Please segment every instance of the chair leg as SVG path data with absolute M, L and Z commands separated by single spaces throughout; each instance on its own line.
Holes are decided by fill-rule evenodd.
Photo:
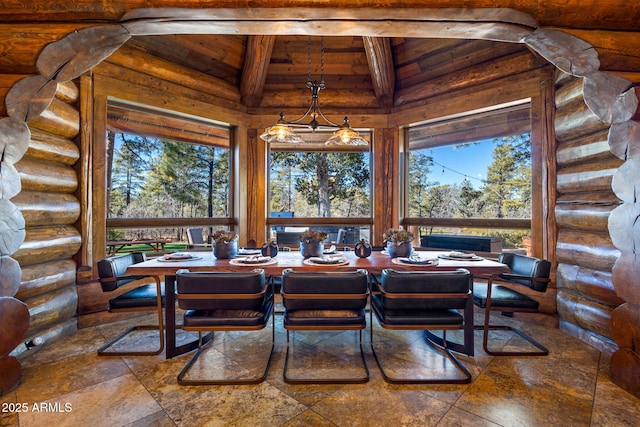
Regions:
M 444 351 L 445 354 L 464 375 L 462 378 L 444 378 L 446 377 L 424 379 L 420 378 L 399 378 L 388 375 L 384 368 L 380 358 L 375 350 L 373 328 L 372 322 L 370 322 L 370 344 L 373 355 L 385 381 L 394 384 L 467 384 L 472 382 L 472 375 L 468 370 L 451 351 L 448 347 L 446 337 L 446 331 L 443 331 L 443 338 L 440 338 L 425 330 L 425 340 L 436 345 L 439 348 Z M 427 332 L 441 342 L 442 346 L 437 344 L 427 337 Z
M 97 352 L 98 356 L 142 356 L 157 355 L 163 352 L 165 343 L 164 328 L 163 315 L 161 309 L 158 313 L 158 325 L 139 325 L 130 328 L 106 344 L 99 348 Z M 160 342 L 158 350 L 146 351 L 123 351 L 119 352 L 113 351 L 105 351 L 128 335 L 130 333 L 139 330 L 159 330 L 159 340 Z
M 549 354 L 549 350 L 531 337 L 514 327 L 505 325 L 490 325 L 490 317 L 491 311 L 486 311 L 484 325 L 479 325 L 474 328 L 477 330 L 483 330 L 483 349 L 488 355 L 497 356 L 545 356 Z M 498 351 L 490 350 L 488 344 L 489 334 L 489 330 L 504 330 L 513 332 L 534 346 L 540 350 L 538 351 Z
M 274 352 L 275 342 L 275 329 L 274 320 L 272 317 L 271 344 L 270 353 L 264 370 L 261 375 L 244 379 L 201 379 L 187 380 L 185 378 L 189 370 L 201 354 L 207 345 L 213 342 L 213 338 L 203 343 L 201 332 L 199 332 L 198 347 L 190 359 L 180 372 L 177 378 L 178 384 L 183 385 L 240 385 L 257 384 L 263 382 L 267 378 Z
M 289 330 L 287 330 L 287 336 L 285 362 L 283 372 L 283 378 L 286 383 L 291 384 L 359 384 L 368 382 L 370 378 L 370 374 L 367 362 L 364 354 L 362 340 L 362 329 L 359 330 L 359 345 L 362 364 L 365 370 L 365 375 L 360 377 L 344 378 L 324 378 L 320 379 L 310 378 L 293 378 L 288 375 L 288 368 L 290 352 L 290 341 Z

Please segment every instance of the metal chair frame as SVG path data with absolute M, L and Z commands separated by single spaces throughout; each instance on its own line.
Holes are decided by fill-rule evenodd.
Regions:
M 286 347 L 285 362 L 283 370 L 283 378 L 286 383 L 293 384 L 359 384 L 368 382 L 370 378 L 370 373 L 364 352 L 362 337 L 362 332 L 366 327 L 366 319 L 364 323 L 360 324 L 326 325 L 318 325 L 298 326 L 285 324 L 286 334 L 287 338 Z M 290 357 L 290 330 L 296 331 L 315 330 L 357 330 L 359 334 L 359 345 L 360 355 L 365 372 L 364 376 L 346 378 L 342 377 L 322 378 L 293 378 L 288 375 L 288 369 Z M 368 284 L 366 293 L 288 293 L 284 291 L 284 277 L 290 270 L 283 271 L 283 287 L 281 293 L 283 297 L 283 303 L 288 298 L 299 300 L 363 300 L 367 301 L 369 295 Z M 325 274 L 334 275 L 335 279 L 339 280 L 339 275 L 345 273 L 335 272 L 329 272 Z M 367 279 L 368 273 L 362 269 L 357 271 Z
M 140 276 L 120 275 L 118 276 L 99 278 L 100 284 L 105 284 L 116 283 L 116 285 L 113 290 L 129 287 L 136 288 L 143 284 L 141 280 L 152 279 L 155 283 L 157 299 L 155 306 L 147 306 L 123 308 L 116 309 L 109 307 L 108 311 L 114 313 L 125 312 L 156 311 L 158 320 L 158 325 L 137 325 L 129 328 L 118 336 L 99 348 L 97 352 L 98 356 L 140 356 L 157 355 L 163 352 L 165 343 L 163 312 L 162 289 L 162 283 L 159 277 L 151 275 L 147 276 Z M 156 350 L 146 351 L 106 351 L 110 348 L 123 339 L 132 332 L 140 330 L 158 330 L 159 334 L 159 346 Z M 118 255 L 109 258 L 132 256 L 136 259 L 143 261 L 146 256 L 142 253 L 133 253 L 125 255 Z M 117 282 L 124 280 L 131 280 L 126 284 L 118 287 Z
M 371 294 L 379 294 L 390 299 L 405 299 L 424 300 L 447 299 L 467 299 L 463 311 L 463 323 L 458 325 L 426 324 L 418 324 L 396 325 L 385 323 L 382 314 L 378 312 L 378 308 L 372 301 L 370 312 L 370 344 L 372 352 L 385 381 L 395 384 L 466 384 L 472 382 L 472 376 L 468 369 L 463 365 L 453 352 L 457 352 L 471 356 L 474 356 L 474 347 L 473 302 L 471 289 L 465 293 L 431 293 L 427 292 L 413 293 L 391 292 L 385 291 L 383 283 L 378 283 L 378 289 Z M 374 348 L 373 317 L 374 312 L 379 323 L 383 328 L 391 330 L 423 330 L 426 341 L 443 350 L 445 354 L 463 374 L 463 378 L 402 378 L 390 376 L 384 368 L 380 357 Z M 464 344 L 448 341 L 445 334 L 449 330 L 464 330 Z M 435 335 L 431 330 L 443 330 L 442 338 Z M 414 273 L 429 274 L 441 274 L 438 272 L 417 271 Z M 470 273 L 466 270 L 457 270 L 468 274 L 470 286 L 472 282 Z
M 260 325 L 252 326 L 227 325 L 223 326 L 192 326 L 182 325 L 184 331 L 198 331 L 198 346 L 191 358 L 178 374 L 177 380 L 179 385 L 238 385 L 257 384 L 266 380 L 271 364 L 274 352 L 275 344 L 275 304 L 272 281 L 266 280 L 261 292 L 252 294 L 246 293 L 235 294 L 211 293 L 198 294 L 194 293 L 184 294 L 177 294 L 177 300 L 204 300 L 213 299 L 222 300 L 227 299 L 244 300 L 242 299 L 250 300 L 260 298 L 265 296 L 269 288 L 271 288 L 270 298 L 271 308 L 267 316 L 271 318 L 271 347 L 265 368 L 260 376 L 241 379 L 205 379 L 187 380 L 185 378 L 189 370 L 203 352 L 207 344 L 213 343 L 215 337 L 212 335 L 217 331 L 252 331 L 261 330 L 265 328 L 269 322 L 269 318 L 265 319 L 265 323 Z M 202 332 L 211 332 L 212 336 L 205 341 L 203 339 Z
M 530 336 L 526 334 L 519 329 L 509 325 L 499 325 L 490 323 L 491 312 L 498 311 L 504 313 L 513 313 L 517 312 L 530 313 L 538 313 L 538 309 L 513 308 L 509 307 L 492 307 L 491 301 L 491 297 L 494 281 L 501 279 L 508 283 L 505 278 L 528 280 L 535 281 L 541 283 L 550 283 L 550 278 L 535 278 L 528 276 L 513 274 L 504 274 L 500 275 L 489 275 L 487 282 L 487 294 L 486 299 L 484 323 L 475 327 L 476 330 L 483 330 L 483 348 L 486 353 L 493 356 L 545 356 L 549 354 L 549 350 Z M 539 351 L 503 351 L 491 350 L 488 345 L 489 335 L 489 330 L 501 330 L 510 331 L 516 334 L 537 348 Z

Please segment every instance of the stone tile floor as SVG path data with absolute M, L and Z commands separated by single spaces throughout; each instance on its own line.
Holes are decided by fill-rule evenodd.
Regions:
M 547 357 L 491 357 L 482 352 L 481 331 L 476 331 L 476 357 L 459 356 L 473 374 L 473 383 L 464 385 L 391 385 L 383 380 L 370 350 L 368 328 L 363 334 L 366 357 L 371 375 L 369 383 L 342 385 L 290 385 L 282 380 L 286 339 L 281 314 L 275 317 L 275 353 L 267 381 L 257 385 L 229 386 L 179 386 L 175 378 L 191 354 L 165 360 L 164 355 L 137 357 L 96 357 L 96 349 L 130 324 L 141 323 L 141 318 L 84 329 L 24 359 L 24 378 L 19 388 L 1 398 L 0 426 L 40 426 L 373 426 L 640 426 L 640 401 L 611 383 L 608 372 L 609 357 L 561 331 L 505 318 L 504 322 L 521 325 L 551 350 Z M 352 331 L 292 332 L 291 375 L 308 374 L 319 376 L 360 375 L 362 371 L 357 351 L 357 332 Z M 376 348 L 388 363 L 389 371 L 403 375 L 457 375 L 455 368 L 440 352 L 424 343 L 420 332 L 384 331 L 374 322 Z M 216 375 L 212 366 L 223 367 L 227 375 L 245 375 L 263 367 L 271 336 L 270 329 L 245 333 L 219 333 L 194 368 L 193 375 Z M 524 345 L 520 339 L 507 332 L 492 332 L 493 341 L 498 347 Z M 138 335 L 122 345 L 152 346 L 158 337 Z M 476 322 L 482 319 L 482 312 L 477 312 Z M 191 339 L 191 335 L 181 334 L 181 339 Z

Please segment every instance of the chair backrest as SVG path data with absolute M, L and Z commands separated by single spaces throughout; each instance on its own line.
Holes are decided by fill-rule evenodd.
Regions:
M 203 232 L 201 228 L 189 228 L 191 229 L 187 229 L 187 235 L 188 243 L 191 245 L 201 244 L 200 245 L 204 244 Z
M 366 270 L 360 270 L 348 272 L 302 272 L 289 269 L 283 271 L 282 286 L 283 304 L 287 310 L 362 310 L 366 305 L 368 294 L 368 274 Z
M 513 253 L 501 253 L 499 257 L 499 261 L 509 266 L 511 273 L 501 274 L 501 278 L 510 282 L 517 283 L 528 287 L 536 291 L 545 292 L 547 287 L 551 269 L 551 263 L 546 260 Z
M 142 252 L 134 252 L 130 253 L 108 257 L 97 262 L 97 267 L 101 285 L 103 292 L 110 292 L 115 290 L 119 287 L 128 283 L 138 278 L 137 276 L 130 276 L 123 278 L 118 278 L 126 275 L 126 270 L 130 265 L 142 262 L 146 260 L 146 255 Z
M 256 269 L 246 272 L 190 272 L 186 270 L 180 270 L 176 272 L 177 285 L 178 305 L 181 309 L 190 310 L 253 310 L 260 311 L 265 301 L 271 297 L 266 281 L 264 270 L 260 269 Z
M 337 233 L 336 242 L 337 244 L 341 244 L 344 243 L 344 242 L 346 231 L 344 228 L 340 228 Z
M 470 292 L 472 288 L 473 278 L 469 271 L 465 269 L 459 269 L 455 271 L 399 271 L 392 269 L 384 269 L 380 280 L 381 296 L 385 309 L 392 310 L 432 310 L 463 309 L 469 304 Z M 466 295 L 466 297 L 446 297 L 445 294 L 455 294 Z M 442 298 L 438 298 L 438 294 L 443 294 Z M 406 298 L 401 295 L 397 294 L 406 294 Z

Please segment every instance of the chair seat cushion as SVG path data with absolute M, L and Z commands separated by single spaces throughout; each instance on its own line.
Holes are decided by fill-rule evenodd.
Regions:
M 497 285 L 493 285 L 491 297 L 491 308 L 512 308 L 538 310 L 539 304 L 537 301 L 523 294 L 504 286 Z M 482 308 L 486 308 L 487 296 L 487 283 L 479 282 L 474 282 L 474 287 L 473 294 L 474 304 Z
M 261 311 L 247 309 L 233 310 L 189 310 L 185 312 L 183 323 L 185 327 L 220 327 L 227 326 L 231 327 L 246 326 L 262 326 L 266 325 L 273 309 L 273 300 L 269 299 L 263 306 Z
M 157 305 L 157 300 L 156 283 L 138 287 L 109 300 L 109 310 L 138 308 L 145 307 L 153 307 Z M 164 286 L 162 288 L 163 305 L 164 303 Z
M 286 310 L 284 316 L 284 323 L 285 327 L 290 326 L 362 326 L 366 325 L 366 318 L 364 309 L 359 310 Z
M 454 326 L 463 325 L 464 319 L 463 315 L 458 311 L 454 309 L 408 310 L 394 310 L 386 309 L 383 302 L 383 298 L 379 295 L 373 295 L 371 300 L 372 304 L 372 309 L 378 318 L 380 322 L 388 325 L 405 326 L 413 325 L 422 326 Z

